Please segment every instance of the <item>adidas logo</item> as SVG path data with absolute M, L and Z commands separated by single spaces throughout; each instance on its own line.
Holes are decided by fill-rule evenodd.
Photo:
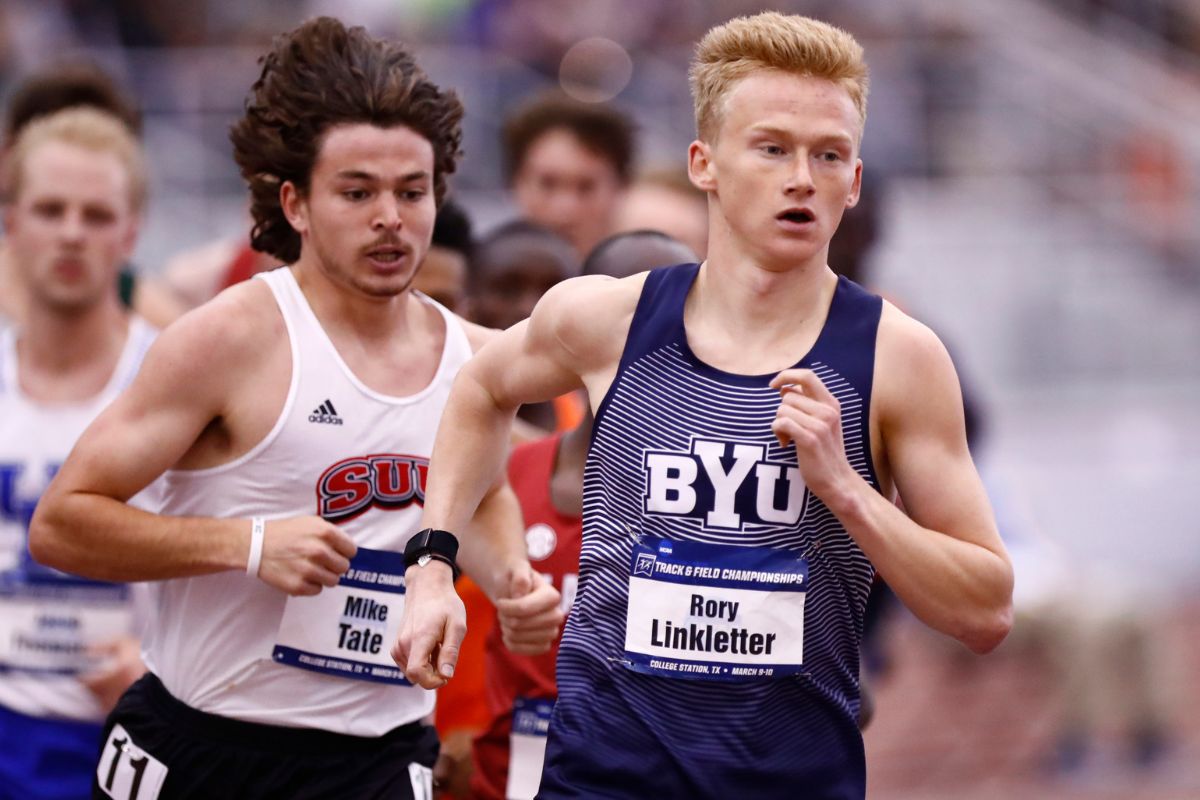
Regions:
M 343 420 L 337 413 L 331 401 L 327 399 L 308 416 L 308 422 L 315 423 L 337 425 L 343 425 Z

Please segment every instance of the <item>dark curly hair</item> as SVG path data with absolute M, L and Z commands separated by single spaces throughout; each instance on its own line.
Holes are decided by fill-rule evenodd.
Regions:
M 383 127 L 407 126 L 431 142 L 434 153 L 434 191 L 439 207 L 445 195 L 447 176 L 455 171 L 461 150 L 463 106 L 454 91 L 444 91 L 430 81 L 409 52 L 400 44 L 372 38 L 362 27 L 348 28 L 335 18 L 320 17 L 276 38 L 272 50 L 261 59 L 262 72 L 245 103 L 245 114 L 231 129 L 234 157 L 251 191 L 251 211 L 254 221 L 251 246 L 290 264 L 299 259 L 301 240 L 282 212 L 279 187 L 289 180 L 302 192 L 306 192 L 325 132 L 335 124 L 366 123 Z

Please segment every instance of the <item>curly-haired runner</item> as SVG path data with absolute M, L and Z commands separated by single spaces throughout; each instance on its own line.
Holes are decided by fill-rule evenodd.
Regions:
M 427 573 L 420 587 L 435 590 L 450 578 L 456 544 L 449 535 L 416 535 L 433 434 L 455 373 L 489 335 L 408 288 L 429 246 L 437 205 L 458 156 L 462 108 L 457 98 L 429 81 L 405 49 L 323 17 L 278 39 L 232 133 L 235 156 L 253 192 L 254 245 L 290 264 L 229 289 L 173 325 L 150 351 L 137 380 L 87 431 L 46 494 L 31 527 L 31 551 L 44 563 L 97 579 L 156 580 L 157 610 L 144 639 L 149 674 L 124 696 L 108 721 L 92 794 L 113 798 L 428 797 L 437 736 L 422 720 L 433 710 L 433 692 L 409 684 L 388 653 L 414 573 Z M 521 651 L 545 649 L 561 622 L 557 594 L 528 565 L 512 490 L 498 482 L 476 518 L 481 536 L 461 560 L 499 606 Z M 164 494 L 158 514 L 137 511 L 124 501 L 164 472 Z M 448 670 L 422 679 L 433 686 L 451 676 Z M 454 663 L 457 653 L 446 652 L 437 666 Z M 462 610 L 444 605 L 461 626 Z

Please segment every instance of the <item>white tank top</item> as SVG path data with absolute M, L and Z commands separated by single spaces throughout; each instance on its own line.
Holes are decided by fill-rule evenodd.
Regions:
M 439 310 L 446 326 L 445 344 L 436 374 L 427 387 L 409 397 L 389 397 L 366 387 L 349 369 L 322 328 L 288 267 L 257 275 L 269 284 L 285 320 L 292 354 L 292 375 L 286 400 L 273 430 L 251 451 L 229 463 L 208 469 L 169 471 L 164 477 L 162 514 L 227 518 L 264 517 L 269 520 L 318 514 L 339 524 L 361 549 L 398 553 L 419 527 L 428 461 L 441 415 L 456 372 L 471 357 L 471 347 L 461 324 L 450 312 L 422 295 L 416 295 Z M 274 725 L 322 729 L 356 736 L 378 736 L 431 713 L 435 693 L 417 687 L 374 682 L 276 662 L 288 596 L 243 572 L 232 571 L 200 577 L 170 580 L 155 585 L 156 614 L 143 637 L 146 663 L 176 698 L 199 710 L 231 718 Z M 365 478 L 377 464 L 385 464 L 383 478 Z M 310 602 L 333 595 L 328 588 Z M 291 610 L 289 621 L 306 619 Z M 407 492 L 393 491 L 407 480 Z M 385 656 L 393 642 L 382 643 Z
M 140 318 L 131 318 L 128 334 L 116 367 L 103 391 L 80 403 L 40 404 L 25 395 L 19 386 L 16 345 L 18 332 L 14 327 L 0 332 L 0 705 L 30 716 L 100 721 L 105 713 L 92 694 L 75 676 L 98 665 L 86 653 L 87 645 L 135 632 L 133 586 L 80 579 L 33 562 L 27 549 L 28 525 L 38 500 L 84 430 L 134 377 L 157 332 Z M 130 502 L 149 504 L 152 487 Z

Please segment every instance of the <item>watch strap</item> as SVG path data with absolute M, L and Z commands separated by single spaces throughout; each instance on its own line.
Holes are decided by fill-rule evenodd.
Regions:
M 449 565 L 452 569 L 455 581 L 460 576 L 461 572 L 456 560 L 459 544 L 457 537 L 448 531 L 426 528 L 411 537 L 404 550 L 404 563 L 406 568 L 413 566 L 422 555 L 428 555 Z

